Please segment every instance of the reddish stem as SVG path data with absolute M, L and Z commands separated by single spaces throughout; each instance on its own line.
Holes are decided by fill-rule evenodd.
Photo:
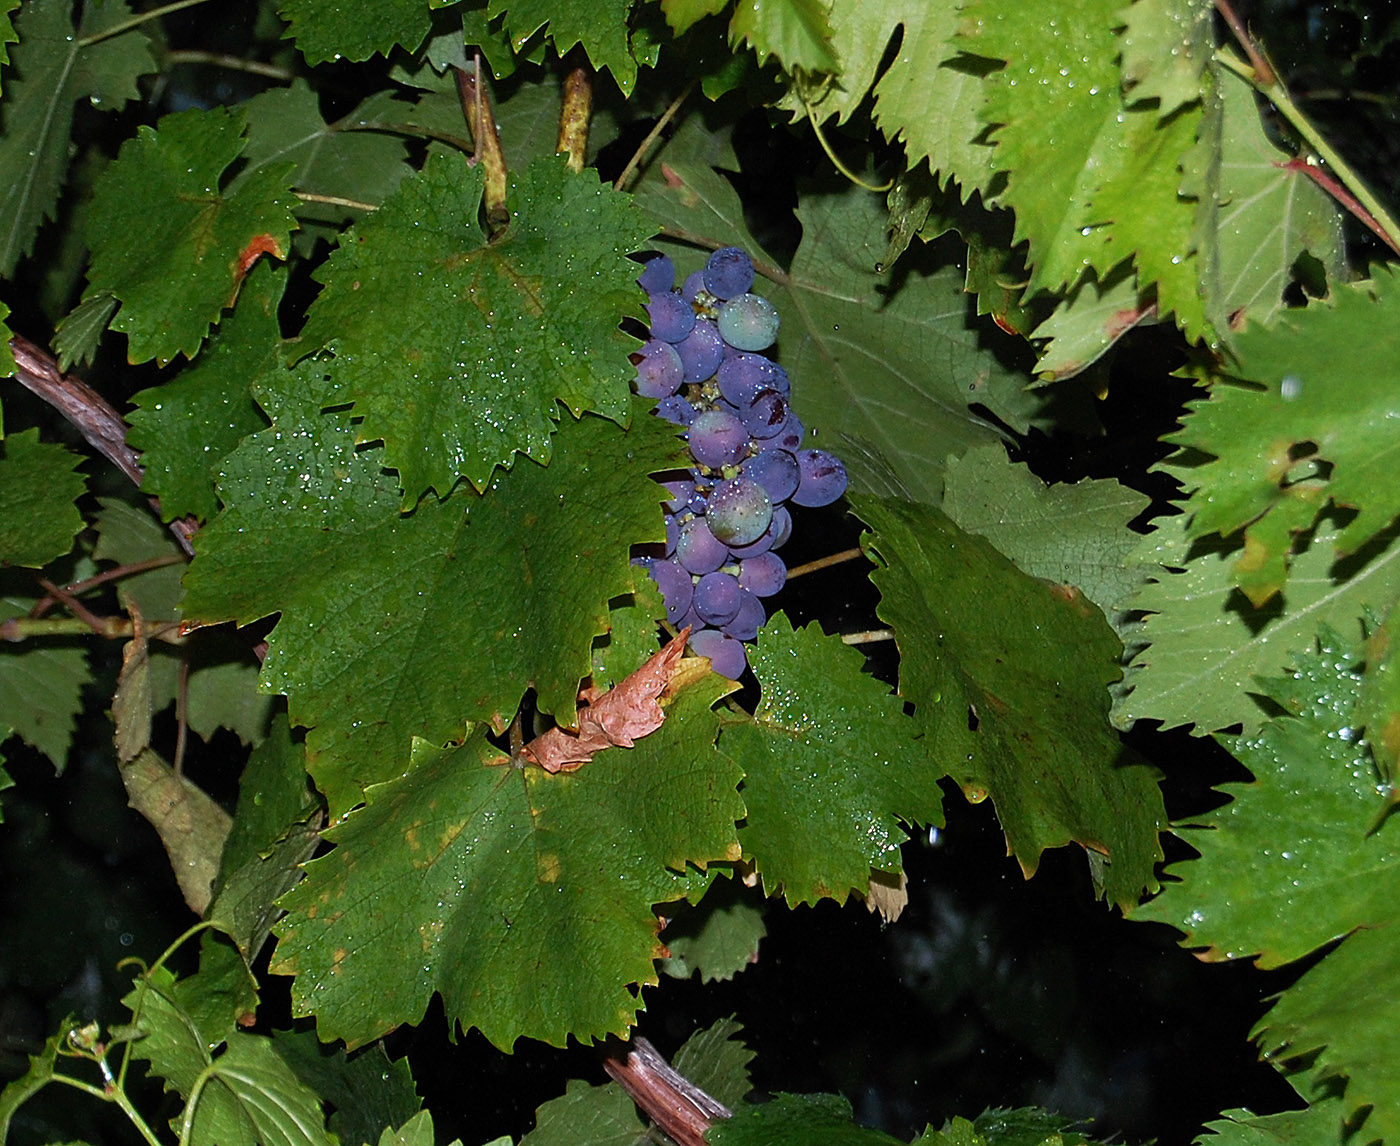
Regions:
M 1299 173 L 1314 181 L 1379 238 L 1396 254 L 1400 254 L 1400 243 L 1388 233 L 1367 209 L 1339 182 L 1320 167 L 1301 158 L 1295 158 L 1279 165 L 1282 169 Z
M 635 1036 L 623 1052 L 609 1055 L 604 1061 L 604 1067 L 651 1120 L 679 1146 L 705 1146 L 705 1132 L 714 1122 L 732 1117 L 732 1111 L 674 1070 L 649 1041 Z

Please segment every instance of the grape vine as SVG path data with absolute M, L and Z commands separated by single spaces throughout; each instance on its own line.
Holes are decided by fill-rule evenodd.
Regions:
M 1390 144 L 1400 35 L 1378 5 L 1216 0 L 610 0 L 264 0 L 233 13 L 193 0 L 0 0 L 0 868 L 0 1144 L 138 1137 L 149 1146 L 396 1146 L 615 1143 L 981 1146 L 1126 1140 L 1400 1144 L 1396 921 L 1400 503 L 1385 479 L 1400 416 Z M 1145 1062 L 1175 1046 L 1213 1086 L 1114 1109 L 1111 1066 L 1043 1028 L 1063 985 L 996 953 L 998 904 L 1050 882 L 1092 933 L 1147 944 L 1188 1011 L 1214 1007 L 1183 951 L 1277 975 L 1238 1032 L 1137 1034 Z M 775 931 L 854 918 L 899 954 L 904 1008 L 947 1044 L 897 1052 L 873 1018 L 846 1051 L 774 1054 L 754 999 L 828 954 L 784 948 Z M 558 1084 L 507 1127 L 460 1122 L 429 1076 L 473 1047 L 508 1093 L 550 1061 Z M 875 1008 L 875 987 L 831 956 L 803 1009 Z M 837 1076 L 873 1047 L 926 1064 L 927 1091 Z M 1206 1042 L 1248 1042 L 1248 1084 L 1209 1064 Z M 730 1008 L 682 994 L 693 978 L 733 987 Z M 785 1092 L 810 1066 L 833 1094 Z M 982 1069 L 1011 1044 L 1017 1078 Z

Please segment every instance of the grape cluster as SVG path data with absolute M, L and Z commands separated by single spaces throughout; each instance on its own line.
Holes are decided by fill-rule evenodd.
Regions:
M 761 599 L 781 590 L 788 570 L 776 551 L 789 537 L 792 519 L 786 503 L 818 507 L 836 501 L 846 490 L 847 476 L 841 460 L 821 449 L 803 449 L 804 427 L 791 408 L 789 379 L 783 367 L 762 353 L 775 343 L 779 314 L 768 300 L 753 293 L 754 263 L 742 248 L 727 247 L 712 253 L 704 269 L 694 273 L 676 290 L 674 264 L 665 254 L 649 259 L 638 281 L 647 292 L 650 338 L 634 357 L 637 393 L 659 400 L 655 413 L 684 429 L 692 461 L 687 480 L 664 483 L 671 496 L 665 505 L 665 556 L 640 559 L 661 591 L 670 623 L 691 627 L 690 650 L 710 659 L 715 672 L 737 680 L 747 663 L 744 641 L 753 640 L 766 619 Z

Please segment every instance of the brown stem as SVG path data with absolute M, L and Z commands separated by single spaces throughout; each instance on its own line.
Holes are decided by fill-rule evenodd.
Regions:
M 506 202 L 507 168 L 489 92 L 482 76 L 481 58 L 478 52 L 471 70 L 453 66 L 461 102 L 475 145 L 475 161 L 483 165 L 485 176 L 483 200 L 488 220 L 496 227 L 504 226 L 509 217 Z
M 181 656 L 177 680 L 176 703 L 177 737 L 171 770 L 179 777 L 183 772 L 183 761 L 186 749 L 188 728 L 188 690 L 190 666 L 189 651 L 187 648 Z
M 608 1074 L 613 1077 L 651 1120 L 679 1146 L 705 1146 L 705 1132 L 714 1122 L 732 1117 L 732 1111 L 710 1095 L 677 1073 L 646 1038 L 634 1036 L 630 1044 L 608 1055 L 603 1064 Z
M 1215 7 L 1224 19 L 1247 56 L 1259 83 L 1270 87 L 1278 82 L 1277 74 L 1264 56 L 1258 44 L 1234 9 L 1231 0 L 1215 0 Z
M 1296 158 L 1280 165 L 1285 170 L 1299 173 L 1314 181 L 1358 220 L 1378 237 L 1396 254 L 1400 254 L 1400 244 L 1346 188 L 1318 165 L 1301 158 Z
M 117 566 L 80 581 L 71 583 L 64 587 L 66 593 L 75 596 L 110 581 L 174 564 L 184 564 L 184 558 L 172 553 L 136 562 Z M 47 595 L 38 601 L 28 614 L 30 618 L 40 618 L 60 599 L 53 595 Z
M 615 190 L 624 190 L 629 180 L 645 159 L 651 147 L 676 115 L 698 82 L 693 79 L 670 104 L 631 157 L 614 184 Z
M 786 575 L 788 580 L 798 576 L 817 571 L 836 565 L 864 557 L 863 551 L 858 548 L 852 548 L 800 565 L 788 570 Z
M 126 442 L 127 425 L 118 413 L 97 393 L 81 381 L 63 374 L 49 354 L 23 337 L 14 335 L 9 342 L 16 364 L 15 379 L 56 409 L 76 427 L 88 443 L 111 461 L 139 488 L 145 476 L 136 453 Z M 187 554 L 193 556 L 192 536 L 198 526 L 186 518 L 170 522 L 169 528 Z M 158 509 L 158 502 L 153 497 L 152 504 Z
M 565 80 L 556 153 L 567 154 L 570 171 L 581 172 L 584 166 L 589 129 L 591 120 L 593 95 L 591 73 L 586 66 L 580 64 L 572 68 Z

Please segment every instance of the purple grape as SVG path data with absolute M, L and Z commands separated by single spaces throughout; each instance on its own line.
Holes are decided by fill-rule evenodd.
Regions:
M 743 408 L 752 403 L 755 397 L 764 389 L 776 389 L 775 385 L 777 370 L 776 364 L 762 355 L 739 352 L 723 360 L 717 367 L 715 376 L 718 387 L 724 398 L 738 408 Z
M 772 345 L 776 338 L 780 323 L 776 308 L 766 299 L 754 294 L 742 293 L 724 303 L 718 314 L 718 327 L 725 341 L 739 350 L 754 352 L 761 351 Z
M 714 537 L 705 518 L 696 517 L 681 526 L 676 545 L 676 560 L 690 573 L 700 575 L 718 570 L 729 558 L 728 547 Z
M 679 536 L 680 523 L 673 514 L 667 513 L 664 516 L 665 538 L 664 556 L 670 557 L 674 555 L 676 543 Z
M 725 545 L 745 546 L 759 539 L 770 524 L 773 514 L 772 501 L 762 486 L 749 478 L 741 476 L 718 483 L 709 497 L 706 517 L 711 533 Z
M 823 506 L 834 502 L 845 492 L 848 480 L 844 464 L 832 454 L 820 449 L 806 449 L 796 455 L 802 473 L 799 487 L 790 499 L 796 504 L 810 507 Z
M 757 482 L 765 488 L 774 504 L 787 500 L 796 491 L 800 478 L 800 468 L 794 455 L 789 451 L 775 448 L 763 450 L 743 463 L 741 474 Z
M 677 343 L 684 339 L 695 326 L 696 316 L 693 307 L 674 290 L 650 294 L 647 305 L 652 337 L 670 343 Z
M 670 291 L 675 285 L 675 268 L 671 259 L 666 254 L 658 254 L 644 261 L 642 273 L 637 280 L 640 286 L 650 294 Z
M 636 365 L 637 393 L 644 397 L 659 399 L 669 397 L 678 391 L 684 379 L 684 370 L 681 357 L 673 345 L 657 339 L 652 339 L 645 344 L 640 352 L 641 359 Z
M 741 602 L 741 591 L 739 583 L 731 574 L 716 571 L 703 575 L 694 587 L 694 606 L 697 613 L 707 624 L 719 626 L 731 621 L 737 613 Z
M 741 422 L 754 438 L 762 440 L 774 437 L 784 431 L 789 411 L 787 399 L 775 389 L 765 389 L 758 393 L 751 404 L 740 412 Z
M 777 362 L 772 363 L 774 376 L 770 386 L 785 395 L 790 394 L 791 383 L 786 370 Z
M 674 560 L 649 560 L 647 571 L 662 593 L 668 620 L 673 623 L 685 614 L 692 604 L 694 587 L 690 574 Z
M 760 536 L 755 541 L 743 546 L 730 546 L 730 551 L 733 556 L 740 559 L 750 558 L 769 551 L 773 546 L 776 539 L 776 528 L 779 511 L 786 512 L 781 506 L 774 506 L 774 519 Z
M 681 291 L 682 297 L 688 302 L 695 302 L 700 292 L 704 287 L 704 278 L 703 271 L 696 271 L 688 275 L 683 284 Z
M 729 299 L 749 291 L 753 284 L 755 273 L 752 258 L 742 248 L 730 246 L 719 249 L 710 255 L 703 273 L 706 289 L 718 299 Z
M 753 640 L 766 621 L 766 616 L 762 603 L 756 595 L 746 590 L 741 590 L 741 603 L 735 618 L 720 627 L 725 634 L 739 640 Z
M 749 435 L 740 421 L 732 415 L 718 410 L 710 410 L 698 415 L 690 426 L 689 441 L 690 452 L 697 462 L 713 469 L 721 469 L 725 466 L 736 464 L 744 454 L 747 448 Z
M 659 484 L 672 496 L 663 503 L 666 510 L 672 514 L 681 512 L 684 508 L 693 489 L 693 483 L 686 481 L 667 481 Z
M 689 427 L 695 420 L 698 412 L 692 404 L 683 397 L 676 395 L 661 399 L 653 411 L 656 415 L 678 426 Z
M 789 408 L 787 420 L 780 432 L 771 438 L 758 440 L 757 445 L 761 451 L 779 447 L 795 454 L 801 447 L 805 434 L 805 429 L 799 417 Z
M 775 550 L 781 547 L 790 537 L 792 528 L 791 515 L 786 506 L 780 505 L 774 507 L 772 527 L 773 537 L 771 548 Z
M 689 647 L 695 655 L 709 658 L 714 672 L 736 681 L 742 674 L 747 665 L 746 651 L 743 643 L 714 629 L 703 629 L 691 635 Z
M 704 381 L 714 375 L 723 360 L 724 343 L 714 322 L 707 318 L 698 318 L 693 329 L 675 348 L 681 361 L 686 382 Z
M 743 588 L 751 592 L 758 597 L 772 596 L 782 589 L 786 579 L 786 566 L 782 559 L 772 552 L 767 552 L 753 557 L 741 560 L 738 583 Z

